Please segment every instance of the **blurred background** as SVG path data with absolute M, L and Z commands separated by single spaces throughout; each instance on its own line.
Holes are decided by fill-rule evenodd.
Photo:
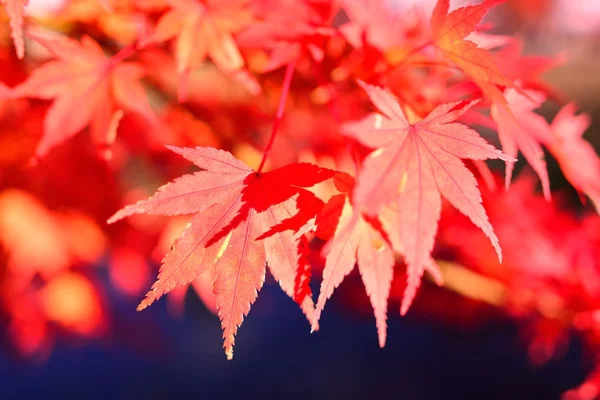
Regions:
M 207 281 L 198 279 L 189 289 L 178 289 L 141 313 L 134 310 L 152 283 L 161 260 L 188 219 L 139 216 L 109 228 L 103 222 L 120 207 L 145 197 L 170 179 L 194 169 L 162 148 L 164 144 L 226 147 L 250 164 L 259 161 L 279 96 L 282 74 L 281 68 L 260 81 L 264 93 L 258 111 L 251 107 L 253 83 L 243 77 L 224 76 L 208 62 L 190 76 L 186 107 L 176 105 L 176 68 L 165 52 L 147 51 L 139 56 L 144 63 L 162 67 L 150 74 L 148 94 L 152 107 L 160 109 L 161 126 L 154 125 L 133 114 L 123 116 L 109 162 L 96 156 L 97 150 L 82 134 L 53 150 L 33 169 L 27 164 L 40 137 L 49 102 L 40 100 L 0 100 L 0 398 L 148 398 L 299 398 L 506 399 L 600 399 L 596 368 L 600 339 L 600 222 L 589 205 L 583 205 L 552 157 L 547 156 L 554 198 L 549 204 L 540 195 L 537 180 L 523 164 L 510 193 L 482 189 L 485 205 L 505 251 L 505 263 L 500 267 L 466 219 L 450 209 L 444 212 L 435 253 L 447 282 L 442 289 L 426 279 L 407 317 L 398 314 L 405 271 L 398 267 L 391 293 L 387 347 L 379 349 L 371 307 L 356 270 L 340 287 L 324 312 L 320 331 L 313 333 L 299 309 L 269 277 L 237 337 L 235 359 L 227 362 L 221 346 L 221 329 Z M 540 112 L 549 122 L 565 102 L 572 101 L 593 121 L 584 136 L 598 149 L 600 145 L 600 2 L 593 0 L 509 0 L 486 18 L 497 34 L 522 38 L 524 54 L 563 60 L 543 75 L 552 92 Z M 132 43 L 147 23 L 140 15 L 157 19 L 165 6 L 163 1 L 30 0 L 25 21 L 76 36 L 86 32 L 111 51 Z M 344 103 L 314 111 L 299 98 L 292 100 L 271 165 L 286 164 L 286 146 L 295 146 L 302 160 L 334 165 L 340 161 L 327 156 L 336 148 L 344 149 L 334 118 L 318 122 L 310 118 L 321 113 L 344 119 Z M 9 35 L 7 17 L 0 12 L 0 80 L 9 88 L 21 83 L 35 64 L 48 58 L 36 43 L 28 43 L 26 60 L 16 60 Z M 389 0 L 389 15 L 429 15 L 436 1 Z M 316 102 L 324 93 L 303 88 L 318 80 L 299 64 L 294 88 Z M 323 261 L 314 257 L 313 293 L 317 293 Z M 322 243 L 312 242 L 316 255 Z M 260 60 L 248 67 L 254 73 Z M 451 7 L 468 3 L 456 0 Z

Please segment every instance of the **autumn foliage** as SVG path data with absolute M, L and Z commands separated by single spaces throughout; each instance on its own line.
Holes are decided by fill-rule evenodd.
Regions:
M 541 75 L 561 62 L 559 58 L 523 55 L 521 39 L 494 34 L 482 21 L 504 1 L 490 0 L 454 9 L 448 0 L 438 0 L 430 16 L 415 9 L 403 12 L 388 9 L 384 1 L 326 0 L 71 0 L 50 18 L 25 16 L 26 0 L 3 0 L 0 87 L 0 193 L 1 305 L 16 344 L 26 355 L 50 351 L 54 325 L 80 335 L 100 335 L 110 323 L 101 292 L 87 271 L 104 257 L 115 288 L 139 298 L 153 274 L 147 260 L 161 262 L 158 277 L 139 305 L 141 311 L 166 294 L 180 304 L 188 284 L 220 318 L 226 356 L 232 358 L 236 335 L 265 281 L 267 270 L 307 317 L 309 330 L 327 329 L 326 304 L 353 269 L 357 268 L 374 312 L 380 347 L 385 345 L 389 303 L 399 302 L 402 316 L 408 312 L 426 275 L 445 289 L 499 307 L 515 317 L 533 312 L 558 333 L 548 340 L 542 332 L 529 341 L 538 360 L 548 360 L 559 336 L 575 326 L 597 347 L 599 338 L 596 308 L 600 299 L 600 222 L 595 214 L 600 206 L 600 158 L 583 136 L 591 121 L 544 82 Z M 580 217 L 564 210 L 552 192 L 544 152 L 553 157 L 587 206 Z M 555 101 L 561 109 L 550 123 L 536 111 L 545 102 Z M 525 170 L 512 185 L 515 163 L 522 157 L 536 176 Z M 561 304 L 549 315 L 539 293 Z M 501 161 L 505 173 L 492 172 L 485 160 Z M 481 280 L 474 290 L 465 279 L 474 276 Z M 317 286 L 310 284 L 315 271 L 322 279 Z M 600 384 L 593 376 L 586 386 Z M 575 390 L 567 395 L 587 397 Z M 535 193 L 539 181 L 543 195 Z

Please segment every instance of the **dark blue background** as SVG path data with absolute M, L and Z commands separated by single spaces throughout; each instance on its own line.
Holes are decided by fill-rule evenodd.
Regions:
M 568 354 L 537 369 L 529 365 L 516 325 L 505 321 L 497 321 L 475 331 L 426 322 L 422 318 L 390 316 L 387 346 L 383 350 L 378 347 L 375 325 L 372 317 L 357 315 L 332 299 L 324 312 L 320 331 L 310 335 L 308 324 L 296 305 L 271 282 L 264 287 L 239 332 L 233 361 L 227 361 L 223 352 L 219 321 L 192 295 L 188 296 L 184 319 L 174 319 L 167 314 L 164 299 L 142 312 L 135 312 L 136 299 L 127 299 L 115 292 L 108 295 L 112 324 L 108 337 L 92 342 L 69 337 L 60 337 L 47 363 L 40 365 L 11 355 L 5 342 L 0 358 L 0 399 L 50 398 L 126 398 L 130 399 L 209 398 L 355 399 L 400 398 L 404 400 L 451 399 L 556 399 L 565 390 L 581 382 L 586 371 L 582 348 L 576 337 L 571 340 Z

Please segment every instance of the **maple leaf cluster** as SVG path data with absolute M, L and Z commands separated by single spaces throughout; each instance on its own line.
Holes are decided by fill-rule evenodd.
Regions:
M 558 58 L 523 55 L 521 39 L 494 34 L 480 22 L 503 0 L 489 0 L 451 10 L 449 0 L 438 0 L 430 16 L 415 8 L 405 11 L 390 10 L 384 1 L 326 0 L 70 0 L 51 17 L 25 15 L 28 0 L 3 0 L 8 17 L 3 35 L 11 37 L 16 51 L 2 41 L 3 68 L 0 87 L 1 150 L 0 169 L 0 240 L 6 273 L 2 277 L 4 309 L 16 328 L 24 301 L 36 304 L 38 326 L 52 319 L 79 333 L 98 331 L 106 322 L 99 289 L 86 271 L 107 253 L 110 280 L 125 293 L 138 296 L 151 274 L 147 259 L 161 260 L 158 278 L 137 309 L 142 310 L 167 293 L 180 305 L 188 283 L 220 318 L 226 355 L 231 359 L 236 335 L 265 281 L 267 270 L 304 313 L 313 331 L 318 330 L 326 303 L 356 265 L 374 311 L 380 347 L 385 345 L 388 301 L 401 297 L 400 314 L 408 313 L 426 271 L 442 286 L 445 274 L 435 257 L 436 238 L 471 260 L 474 267 L 494 264 L 494 272 L 531 264 L 534 253 L 513 253 L 543 230 L 539 222 L 525 218 L 529 210 L 508 220 L 494 220 L 513 206 L 508 199 L 530 196 L 510 187 L 515 162 L 520 153 L 540 179 L 545 201 L 552 201 L 544 150 L 557 160 L 567 180 L 597 209 L 600 203 L 600 158 L 582 136 L 591 121 L 542 80 L 542 74 L 562 61 Z M 497 180 L 485 160 L 505 162 L 505 192 L 482 204 L 481 182 L 490 192 Z M 81 291 L 84 307 L 57 311 L 38 300 L 57 301 L 69 291 Z M 318 249 L 324 263 L 318 296 L 313 299 L 311 285 L 313 253 Z M 549 99 L 562 106 L 551 124 L 535 111 Z M 442 213 L 449 206 L 466 219 L 439 227 Z M 451 243 L 446 234 L 455 226 L 466 231 L 453 236 L 472 238 L 473 244 Z M 407 281 L 399 295 L 392 286 L 398 279 Z M 527 234 L 504 232 L 522 225 Z M 40 347 L 35 338 L 28 342 L 32 351 Z M 488 129 L 485 139 L 474 127 Z

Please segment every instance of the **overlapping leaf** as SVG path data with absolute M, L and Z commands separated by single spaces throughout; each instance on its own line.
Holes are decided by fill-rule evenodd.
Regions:
M 557 160 L 565 176 L 576 189 L 589 197 L 596 209 L 600 214 L 600 159 L 593 146 L 582 137 L 584 133 L 591 124 L 590 117 L 585 114 L 575 115 L 576 109 L 575 105 L 571 103 L 562 108 L 552 123 L 549 136 L 539 138 Z
M 156 118 L 147 99 L 145 91 L 139 80 L 145 73 L 144 69 L 135 62 L 123 62 L 117 57 L 112 58 L 106 57 L 101 47 L 91 38 L 84 36 L 80 43 L 68 38 L 52 39 L 32 36 L 33 39 L 42 45 L 53 55 L 55 59 L 34 70 L 27 80 L 14 89 L 14 95 L 20 97 L 29 97 L 54 100 L 46 116 L 44 123 L 44 134 L 36 150 L 36 156 L 40 158 L 47 154 L 50 150 L 73 136 L 89 125 L 94 142 L 102 149 L 114 142 L 118 124 L 124 110 L 136 112 L 152 123 L 156 123 Z
M 474 177 L 460 159 L 484 160 L 489 159 L 500 159 L 510 162 L 515 161 L 487 143 L 477 133 L 466 126 L 455 122 L 473 103 L 452 103 L 440 105 L 422 120 L 416 123 L 409 123 L 396 99 L 385 89 L 361 83 L 373 103 L 383 114 L 373 114 L 356 123 L 349 124 L 346 128 L 346 135 L 354 138 L 369 148 L 376 149 L 364 160 L 353 195 L 354 204 L 367 215 L 376 216 L 384 206 L 396 205 L 398 210 L 398 234 L 402 243 L 409 273 L 409 285 L 406 292 L 413 291 L 429 259 L 432 252 L 441 210 L 441 196 L 445 197 L 451 204 L 471 219 L 488 237 L 501 259 L 501 250 L 481 202 L 481 196 Z
M 543 150 L 540 144 L 540 137 L 549 137 L 549 127 L 544 118 L 533 111 L 543 103 L 545 96 L 540 93 L 529 90 L 525 92 L 526 96 L 519 93 L 513 89 L 507 89 L 504 95 L 515 119 L 507 117 L 505 109 L 502 105 L 493 104 L 491 108 L 491 116 L 497 124 L 500 141 L 504 152 L 511 157 L 516 157 L 520 150 L 526 159 L 539 176 L 541 181 L 545 198 L 550 199 L 550 184 Z M 512 178 L 514 164 L 508 162 L 506 166 L 505 182 L 507 189 Z
M 480 87 L 483 93 L 495 103 L 505 103 L 501 92 L 497 86 L 512 87 L 514 83 L 502 74 L 499 70 L 492 55 L 486 50 L 479 47 L 474 42 L 464 39 L 472 33 L 485 15 L 490 9 L 505 0 L 486 0 L 480 4 L 459 8 L 449 13 L 449 0 L 438 0 L 431 17 L 431 23 L 435 45 L 443 55 L 455 64 Z
M 522 87 L 549 92 L 553 91 L 548 84 L 543 83 L 542 78 L 543 74 L 564 62 L 565 57 L 560 55 L 552 57 L 548 56 L 524 55 L 523 50 L 524 45 L 522 41 L 515 37 L 505 46 L 498 51 L 495 58 L 499 69 L 503 75 L 514 81 L 518 81 Z
M 324 54 L 324 39 L 333 34 L 334 30 L 330 27 L 330 23 L 337 9 L 336 2 L 328 0 L 309 0 L 305 1 L 287 0 L 254 0 L 252 3 L 253 9 L 259 20 L 247 27 L 238 37 L 239 43 L 245 47 L 263 48 L 270 51 L 269 59 L 263 71 L 271 71 L 297 59 L 305 53 L 318 62 L 322 61 Z
M 385 241 L 381 233 L 377 230 L 357 211 L 350 205 L 349 193 L 342 193 L 332 197 L 317 218 L 317 234 L 325 234 L 333 229 L 335 233 L 323 249 L 326 260 L 313 326 L 315 329 L 326 302 L 348 274 L 352 271 L 357 263 L 365 287 L 375 313 L 380 347 L 385 345 L 386 337 L 387 303 L 391 286 L 395 261 L 394 254 L 391 248 Z
M 10 19 L 11 35 L 14 43 L 18 58 L 22 59 L 24 56 L 24 47 L 25 45 L 23 35 L 23 28 L 25 9 L 29 2 L 29 0 L 0 0 L 0 1 L 5 7 L 8 15 Z
M 216 64 L 219 69 L 228 74 L 241 70 L 246 65 L 232 36 L 249 24 L 253 18 L 247 6 L 249 0 L 212 0 L 205 2 L 193 0 L 169 0 L 170 10 L 165 13 L 158 22 L 154 33 L 147 41 L 161 43 L 175 38 L 175 57 L 180 78 L 179 96 L 180 100 L 185 99 L 187 79 L 191 71 L 196 68 L 209 57 Z
M 507 93 L 514 93 L 525 97 L 528 95 L 514 85 L 514 70 L 507 68 L 500 69 L 491 54 L 465 38 L 472 33 L 489 10 L 506 0 L 486 0 L 479 4 L 460 8 L 448 13 L 449 7 L 449 0 L 438 0 L 431 17 L 431 22 L 435 45 L 443 55 L 459 67 L 480 89 L 484 96 L 491 100 L 493 113 L 497 123 L 503 149 L 509 156 L 516 157 L 518 147 L 541 177 L 546 198 L 550 199 L 549 184 L 541 149 L 535 141 L 530 140 L 530 136 L 521 125 L 522 120 L 515 115 L 512 105 Z M 506 187 L 508 188 L 512 175 L 512 164 L 507 164 L 506 171 Z M 532 65 L 536 66 L 537 62 L 533 60 Z M 544 69 L 544 64 L 539 66 Z
M 390 3 L 365 0 L 340 0 L 341 4 L 350 21 L 342 25 L 339 29 L 349 43 L 356 48 L 366 47 L 364 41 L 387 56 L 388 61 L 406 61 L 404 57 L 411 52 L 411 47 L 419 36 L 424 33 L 420 26 L 420 20 L 414 16 L 419 12 L 414 7 L 404 13 L 392 7 Z
M 326 302 L 345 278 L 357 265 L 364 285 L 374 311 L 378 333 L 380 347 L 384 347 L 386 339 L 387 306 L 396 262 L 394 253 L 404 255 L 404 250 L 397 234 L 398 216 L 393 207 L 384 207 L 377 217 L 368 217 L 353 207 L 350 197 L 355 187 L 355 181 L 349 174 L 337 173 L 334 177 L 335 186 L 341 193 L 331 197 L 316 218 L 316 233 L 318 237 L 328 241 L 322 252 L 326 259 L 314 323 L 318 322 Z M 431 257 L 424 265 L 440 286 L 443 282 L 440 269 Z M 420 282 L 410 286 L 415 290 L 406 293 L 401 310 L 404 314 L 413 297 Z
M 298 302 L 311 323 L 313 322 L 313 302 L 309 295 L 299 296 L 296 282 L 298 266 L 303 260 L 298 250 L 299 240 L 290 227 L 301 226 L 316 215 L 322 205 L 321 201 L 304 202 L 296 201 L 302 197 L 315 197 L 306 188 L 330 178 L 334 172 L 307 163 L 293 164 L 265 173 L 257 173 L 227 152 L 209 148 L 186 148 L 168 147 L 200 167 L 202 171 L 181 177 L 159 189 L 153 197 L 122 209 L 109 219 L 110 223 L 137 213 L 168 215 L 195 214 L 170 253 L 165 256 L 157 281 L 137 309 L 143 309 L 164 294 L 176 287 L 188 283 L 214 265 L 216 278 L 213 286 L 223 330 L 224 345 L 228 358 L 232 358 L 235 335 L 264 281 L 266 264 L 284 291 Z

